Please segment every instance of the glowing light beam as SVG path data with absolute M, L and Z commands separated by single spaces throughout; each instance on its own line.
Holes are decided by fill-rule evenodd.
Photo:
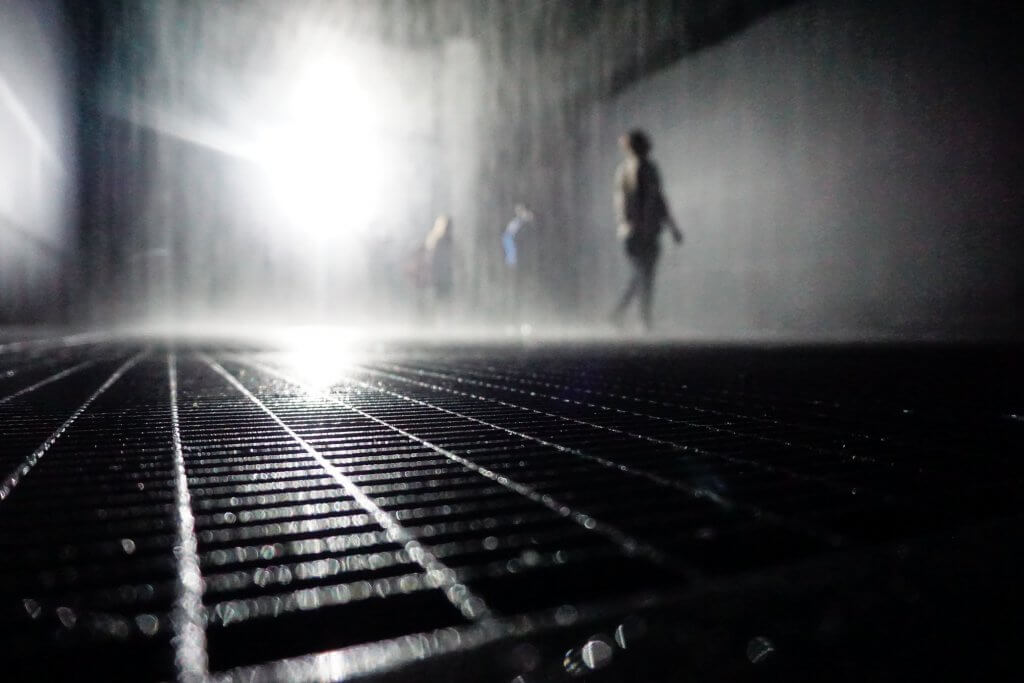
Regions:
M 351 65 L 337 60 L 329 60 L 312 64 L 296 81 L 287 105 L 287 120 L 272 132 L 260 147 L 259 155 L 278 204 L 297 234 L 316 239 L 330 235 L 343 237 L 364 228 L 373 218 L 377 210 L 380 192 L 381 163 L 380 144 L 375 133 L 371 92 L 356 77 Z

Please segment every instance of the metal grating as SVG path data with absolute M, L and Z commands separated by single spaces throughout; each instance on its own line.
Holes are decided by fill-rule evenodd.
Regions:
M 0 621 L 3 661 L 12 678 L 77 678 L 87 669 L 107 680 L 324 679 L 365 676 L 465 680 L 673 680 L 682 666 L 694 679 L 820 676 L 840 659 L 849 675 L 898 673 L 908 653 L 940 643 L 930 597 L 942 593 L 949 635 L 975 667 L 973 638 L 987 637 L 992 670 L 1004 666 L 990 633 L 970 620 L 982 619 L 1005 636 L 1013 628 L 985 611 L 1015 604 L 1015 579 L 992 568 L 997 555 L 1017 552 L 1024 406 L 1013 350 L 983 350 L 999 369 L 981 369 L 978 350 L 789 350 L 581 347 L 389 347 L 331 359 L 226 345 L 151 347 L 82 336 L 0 346 Z M 905 631 L 894 643 L 872 632 L 881 618 Z M 944 393 L 934 383 L 937 368 L 952 388 Z

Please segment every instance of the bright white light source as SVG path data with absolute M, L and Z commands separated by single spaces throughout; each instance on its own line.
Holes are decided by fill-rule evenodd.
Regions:
M 293 84 L 287 104 L 285 122 L 270 134 L 261 147 L 260 156 L 278 204 L 295 233 L 319 241 L 329 237 L 342 240 L 356 232 L 364 230 L 377 211 L 381 176 L 379 135 L 374 126 L 372 94 L 356 77 L 352 66 L 336 59 L 315 63 L 299 74 Z
M 311 326 L 294 328 L 278 338 L 285 350 L 280 358 L 282 367 L 290 376 L 300 381 L 305 389 L 313 396 L 329 394 L 332 387 L 341 382 L 351 374 L 355 360 L 351 352 L 352 340 L 342 329 Z

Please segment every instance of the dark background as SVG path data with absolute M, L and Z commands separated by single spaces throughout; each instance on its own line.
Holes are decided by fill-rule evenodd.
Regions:
M 12 0 L 0 12 L 0 323 L 104 324 L 148 320 L 156 312 L 179 321 L 254 310 L 284 320 L 360 321 L 389 294 L 403 300 L 410 292 L 366 283 L 383 251 L 407 252 L 442 210 L 456 216 L 459 309 L 466 322 L 491 320 L 509 295 L 496 238 L 518 200 L 534 207 L 539 223 L 523 239 L 522 295 L 536 325 L 601 323 L 626 275 L 610 212 L 610 180 L 618 154 L 615 137 L 636 124 L 651 131 L 670 203 L 689 239 L 684 250 L 664 257 L 657 313 L 664 330 L 706 338 L 1018 338 L 1024 328 L 1020 225 L 1024 150 L 1017 130 L 1024 111 L 1019 42 L 1021 13 L 1012 2 L 698 1 L 481 2 L 432 0 L 379 2 L 44 2 Z M 368 257 L 318 283 L 306 279 L 309 255 L 293 251 L 248 178 L 248 164 L 201 141 L 251 124 L 273 104 L 274 91 L 260 80 L 297 49 L 309 24 L 326 28 L 319 41 L 372 45 L 382 64 L 391 65 L 399 104 L 383 115 L 405 159 L 387 189 L 387 209 L 366 232 L 388 243 L 364 245 Z M 329 293 L 346 290 L 345 305 Z

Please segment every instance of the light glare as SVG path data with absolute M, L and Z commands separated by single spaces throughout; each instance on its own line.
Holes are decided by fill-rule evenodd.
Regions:
M 301 382 L 304 389 L 311 395 L 325 395 L 330 393 L 333 386 L 342 381 L 351 371 L 354 360 L 351 354 L 352 338 L 337 328 L 317 327 L 301 327 L 289 332 L 282 340 L 285 351 L 281 358 L 283 370 Z
M 335 59 L 312 64 L 296 81 L 287 104 L 285 122 L 268 135 L 261 148 L 260 157 L 277 204 L 293 232 L 319 243 L 331 238 L 344 240 L 365 227 L 376 215 L 382 172 L 378 142 L 379 132 L 375 130 L 371 93 L 356 77 L 352 65 Z

